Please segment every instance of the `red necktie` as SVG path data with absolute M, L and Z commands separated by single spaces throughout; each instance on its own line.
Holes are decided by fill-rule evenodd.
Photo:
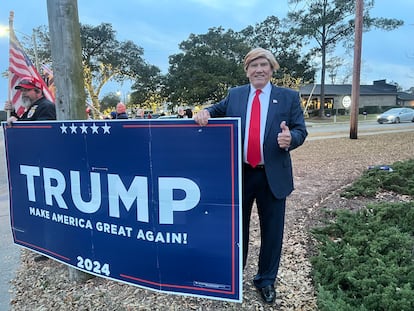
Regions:
M 261 161 L 261 155 L 260 132 L 260 104 L 259 95 L 262 90 L 258 89 L 253 100 L 251 111 L 249 130 L 248 144 L 247 149 L 247 160 L 252 167 L 256 167 Z

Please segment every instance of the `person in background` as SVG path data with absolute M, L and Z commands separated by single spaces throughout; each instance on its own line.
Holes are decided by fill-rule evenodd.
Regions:
M 56 120 L 56 109 L 55 104 L 50 101 L 44 96 L 41 82 L 37 79 L 33 77 L 26 77 L 21 79 L 19 84 L 14 88 L 21 91 L 22 100 L 25 107 L 25 111 L 21 117 L 18 117 L 14 111 L 11 103 L 8 101 L 5 105 L 5 110 L 11 110 L 11 115 L 7 121 L 10 124 L 16 121 L 31 121 L 52 120 Z
M 145 111 L 143 109 L 139 108 L 137 111 L 136 118 L 139 119 L 144 119 L 144 117 Z
M 26 108 L 25 111 L 21 117 L 17 116 L 14 111 L 11 111 L 11 115 L 8 119 L 8 123 L 10 124 L 17 121 L 31 121 L 52 120 L 56 120 L 56 111 L 55 104 L 48 100 L 44 95 L 42 90 L 42 86 L 41 82 L 37 79 L 33 77 L 25 77 L 27 78 L 22 78 L 18 85 L 14 89 L 20 90 L 23 102 Z M 50 258 L 40 254 L 33 257 L 35 262 L 48 260 Z M 10 102 L 7 102 L 7 109 L 12 110 L 12 106 Z
M 183 108 L 184 107 L 178 107 L 177 112 L 177 118 L 185 118 L 185 112 Z
M 116 119 L 117 118 L 117 114 L 116 111 L 111 111 L 110 114 L 109 118 L 112 119 Z
M 278 69 L 279 65 L 271 52 L 262 48 L 255 48 L 244 57 L 244 69 L 250 83 L 230 89 L 225 99 L 197 113 L 194 117 L 195 122 L 202 126 L 207 126 L 209 118 L 220 117 L 241 117 L 242 148 L 243 152 L 242 199 L 243 264 L 245 268 L 248 254 L 250 220 L 253 203 L 256 202 L 260 223 L 261 240 L 257 274 L 252 281 L 265 303 L 272 304 L 276 299 L 275 284 L 281 256 L 285 216 L 285 208 L 286 198 L 294 189 L 291 157 L 289 152 L 304 143 L 307 133 L 299 95 L 296 91 L 275 86 L 270 81 L 274 71 Z
M 126 105 L 123 103 L 121 102 L 117 104 L 116 109 L 116 119 L 128 119 L 128 114 L 126 112 Z
M 88 120 L 89 120 L 93 119 L 93 115 L 92 110 L 90 107 L 87 107 L 85 110 L 86 116 Z
M 193 118 L 193 113 L 191 109 L 190 108 L 186 108 L 188 109 L 185 109 L 185 117 L 189 118 Z

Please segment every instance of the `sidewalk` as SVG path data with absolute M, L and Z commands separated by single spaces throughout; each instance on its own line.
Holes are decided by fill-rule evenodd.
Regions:
M 10 282 L 14 277 L 17 270 L 20 264 L 20 248 L 16 245 L 14 245 L 11 233 L 9 210 L 9 202 L 7 180 L 7 174 L 4 150 L 4 143 L 3 130 L 0 128 L 0 262 L 1 266 L 0 273 L 0 310 L 5 311 L 10 310 L 10 301 L 11 297 L 10 292 Z

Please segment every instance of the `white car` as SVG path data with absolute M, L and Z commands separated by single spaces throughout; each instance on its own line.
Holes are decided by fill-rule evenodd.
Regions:
M 388 123 L 412 122 L 414 122 L 414 109 L 406 107 L 407 108 L 392 108 L 386 111 L 377 117 L 377 121 L 379 124 Z

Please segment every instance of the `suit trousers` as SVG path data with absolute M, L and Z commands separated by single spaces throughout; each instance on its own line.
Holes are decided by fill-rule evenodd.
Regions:
M 261 288 L 275 283 L 276 278 L 280 262 L 282 248 L 284 227 L 286 198 L 278 199 L 274 196 L 269 186 L 264 167 L 253 168 L 246 164 L 243 167 L 243 187 L 242 218 L 243 222 L 242 226 L 243 230 L 243 267 L 245 267 L 247 259 L 249 242 L 250 221 L 253 204 L 255 200 L 260 223 L 260 232 L 261 240 L 257 274 L 253 281 L 256 287 Z

